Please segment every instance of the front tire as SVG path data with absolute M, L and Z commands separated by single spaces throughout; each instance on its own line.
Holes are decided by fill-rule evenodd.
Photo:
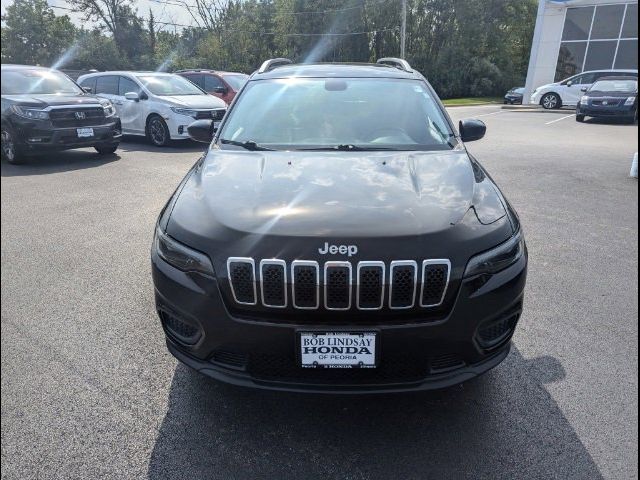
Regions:
M 562 104 L 561 99 L 558 94 L 554 93 L 547 93 L 542 96 L 540 103 L 543 108 L 548 110 L 557 109 L 561 108 Z
M 576 114 L 576 121 L 582 123 L 585 121 L 585 115 L 581 114 Z
M 94 146 L 94 147 L 97 152 L 101 155 L 106 155 L 115 153 L 115 152 L 119 146 L 119 144 L 112 144 L 114 145 Z
M 170 133 L 166 123 L 159 115 L 154 115 L 149 118 L 147 125 L 147 137 L 152 144 L 156 146 L 163 147 L 168 146 L 170 142 Z
M 23 164 L 25 159 L 23 154 L 16 142 L 16 138 L 12 129 L 8 126 L 3 126 L 0 133 L 1 141 L 1 157 L 9 163 L 12 164 Z

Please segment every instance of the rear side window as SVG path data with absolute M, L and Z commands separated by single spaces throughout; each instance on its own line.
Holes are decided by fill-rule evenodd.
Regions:
M 135 82 L 130 79 L 126 77 L 120 77 L 119 84 L 119 95 L 123 97 L 126 93 L 131 92 L 140 93 L 140 88 Z
M 217 88 L 225 88 L 225 86 L 223 82 L 217 77 L 212 75 L 205 76 L 204 90 L 208 92 L 213 91 Z
M 96 82 L 96 87 L 95 94 L 105 94 L 118 95 L 118 86 L 119 82 L 118 80 L 118 76 L 114 75 L 103 76 L 97 77 Z

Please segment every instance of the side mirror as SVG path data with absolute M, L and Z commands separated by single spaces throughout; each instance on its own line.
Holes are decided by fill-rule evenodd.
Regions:
M 125 99 L 137 102 L 141 101 L 140 100 L 140 95 L 136 92 L 126 92 L 124 96 L 125 96 Z
M 569 87 L 571 87 L 573 85 L 573 81 L 569 81 L 565 84 Z
M 219 94 L 225 94 L 229 91 L 228 90 L 227 88 L 223 86 L 219 86 L 214 88 L 213 92 Z
M 188 133 L 191 138 L 196 141 L 205 143 L 209 143 L 211 142 L 216 131 L 213 120 L 209 119 L 204 119 L 202 120 L 197 120 L 191 123 L 187 128 Z
M 468 142 L 478 140 L 484 137 L 486 131 L 486 127 L 485 123 L 479 120 L 475 119 L 468 119 L 459 121 L 459 130 L 461 138 L 463 142 Z
M 588 88 L 586 87 L 582 87 L 581 90 L 583 92 L 587 92 Z
M 92 93 L 93 91 L 94 90 L 90 87 L 81 87 L 84 92 L 87 93 Z

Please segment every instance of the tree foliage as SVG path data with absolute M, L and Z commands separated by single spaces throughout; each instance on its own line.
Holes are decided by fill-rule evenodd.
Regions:
M 74 28 L 67 16 L 55 16 L 44 0 L 16 0 L 7 10 L 2 29 L 2 60 L 24 63 L 53 64 L 69 49 L 65 66 L 70 68 L 174 70 L 180 68 L 209 68 L 251 72 L 266 58 L 284 56 L 300 62 L 321 61 L 369 62 L 384 56 L 398 56 L 399 50 L 400 0 L 185 0 L 193 26 L 170 31 L 149 12 L 144 16 L 138 13 L 132 0 L 69 0 L 68 4 L 96 26 L 91 30 Z M 443 97 L 495 95 L 524 82 L 536 13 L 536 0 L 407 0 L 407 59 L 414 67 L 423 72 Z

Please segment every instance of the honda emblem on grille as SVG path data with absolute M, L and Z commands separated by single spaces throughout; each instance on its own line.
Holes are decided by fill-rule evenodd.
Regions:
M 75 115 L 76 119 L 81 120 L 86 118 L 86 116 L 85 112 L 79 111 L 74 113 L 76 114 Z
M 603 100 L 602 104 L 604 105 L 608 105 L 608 101 L 607 100 Z

